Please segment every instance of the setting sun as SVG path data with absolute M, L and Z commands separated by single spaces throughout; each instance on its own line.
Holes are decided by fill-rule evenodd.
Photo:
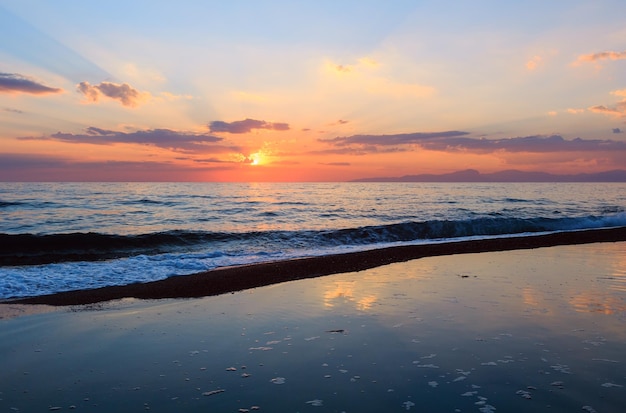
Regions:
M 256 152 L 249 155 L 250 165 L 255 166 L 260 165 L 265 163 L 264 158 L 260 152 Z

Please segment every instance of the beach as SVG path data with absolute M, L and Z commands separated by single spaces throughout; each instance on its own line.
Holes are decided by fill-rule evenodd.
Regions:
M 522 249 L 501 247 L 493 252 L 458 251 L 462 253 L 395 259 L 390 249 L 383 254 L 393 263 L 361 263 L 362 267 L 321 277 L 309 270 L 304 276 L 286 276 L 282 283 L 231 289 L 231 293 L 198 298 L 122 299 L 67 306 L 37 306 L 3 302 L 2 306 L 22 315 L 0 319 L 0 352 L 3 369 L 0 375 L 0 410 L 43 411 L 54 410 L 103 411 L 340 411 L 562 411 L 613 412 L 625 405 L 626 303 L 626 242 L 595 242 L 579 245 L 552 246 L 528 245 Z M 44 313 L 26 315 L 28 308 L 37 308 Z M 285 273 L 304 268 L 300 263 Z

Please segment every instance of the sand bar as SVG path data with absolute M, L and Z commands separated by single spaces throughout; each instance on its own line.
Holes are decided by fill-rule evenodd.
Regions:
M 347 272 L 360 271 L 395 262 L 402 262 L 423 257 L 536 248 L 563 245 L 571 245 L 604 242 L 626 241 L 626 227 L 610 228 L 536 235 L 441 243 L 424 245 L 398 246 L 367 251 L 349 253 L 222 268 L 191 275 L 171 277 L 161 281 L 65 292 L 48 295 L 15 299 L 6 302 L 24 304 L 42 304 L 58 306 L 89 304 L 130 297 L 144 299 L 187 298 L 217 295 L 237 291 L 294 280 Z

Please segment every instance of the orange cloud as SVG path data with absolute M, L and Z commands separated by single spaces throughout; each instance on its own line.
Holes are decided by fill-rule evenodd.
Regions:
M 618 90 L 611 92 L 611 94 L 622 97 L 625 97 L 626 99 L 626 89 L 621 89 L 623 90 Z
M 147 92 L 141 92 L 126 83 L 118 84 L 110 82 L 102 82 L 97 85 L 92 85 L 88 82 L 84 81 L 77 85 L 77 90 L 85 96 L 90 102 L 98 102 L 102 96 L 117 100 L 124 106 L 129 107 L 135 107 L 150 98 L 150 94 Z
M 616 117 L 626 117 L 626 99 L 623 99 L 612 106 L 600 105 L 593 106 L 589 108 L 589 111 Z M 622 97 L 626 97 L 626 89 L 618 90 L 611 92 L 611 94 Z
M 536 55 L 530 60 L 525 64 L 526 68 L 530 71 L 532 71 L 538 68 L 538 66 L 542 63 L 542 59 L 541 56 Z
M 625 108 L 622 108 L 621 110 L 616 107 L 611 108 L 604 105 L 598 105 L 588 108 L 591 112 L 603 114 L 607 115 L 620 117 L 626 115 Z
M 15 73 L 0 73 L 0 93 L 28 93 L 37 95 L 62 92 L 62 89 L 58 88 L 54 88 L 46 86 L 41 83 L 34 80 L 32 78 Z
M 626 51 L 621 52 L 609 51 L 595 53 L 591 54 L 581 55 L 578 57 L 577 62 L 595 62 L 601 60 L 619 60 L 626 59 Z
M 348 73 L 352 71 L 352 69 L 350 66 L 338 65 L 333 65 L 332 68 L 336 71 L 342 73 Z
M 573 114 L 579 114 L 584 112 L 586 110 L 582 109 L 568 108 L 567 111 L 568 113 Z

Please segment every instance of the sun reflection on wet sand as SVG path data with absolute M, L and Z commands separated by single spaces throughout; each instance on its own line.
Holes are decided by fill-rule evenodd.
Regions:
M 626 292 L 626 256 L 622 256 L 619 260 L 615 262 L 611 276 L 604 278 L 613 290 L 621 292 Z
M 606 296 L 599 292 L 585 292 L 574 296 L 570 299 L 570 303 L 576 311 L 580 312 L 599 313 L 610 315 L 623 312 L 626 312 L 626 302 L 622 299 L 611 296 Z
M 350 281 L 338 281 L 328 286 L 323 295 L 323 306 L 329 308 L 333 308 L 341 302 L 353 303 L 358 310 L 365 311 L 369 310 L 378 299 L 376 295 L 363 291 L 358 290 L 359 285 L 357 280 Z
M 354 287 L 357 281 L 338 281 L 329 289 L 324 292 L 323 302 L 325 307 L 334 307 L 338 299 L 352 300 L 354 295 Z

